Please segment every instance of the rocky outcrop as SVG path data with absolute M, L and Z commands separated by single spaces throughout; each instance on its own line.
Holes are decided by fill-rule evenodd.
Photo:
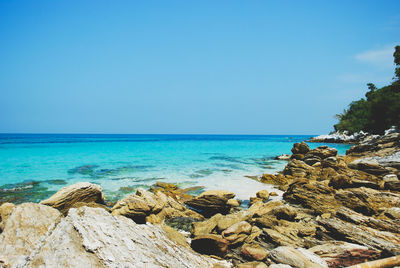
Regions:
M 158 191 L 154 194 L 141 188 L 140 187 L 134 195 L 129 195 L 116 203 L 111 210 L 113 215 L 121 215 L 129 218 L 138 223 L 143 223 L 147 222 L 156 223 L 161 223 L 166 219 L 182 217 L 192 218 L 198 220 L 202 220 L 203 216 L 194 211 L 189 209 L 170 196 L 165 195 L 162 191 Z
M 211 191 L 206 191 L 201 194 L 195 198 L 191 200 L 185 202 L 185 204 L 200 211 L 200 213 L 208 217 L 218 213 L 226 214 L 230 211 L 231 206 L 227 204 L 228 200 L 234 198 L 235 194 L 231 192 L 222 190 L 209 190 Z
M 28 264 L 40 263 L 50 267 L 53 263 L 66 267 L 76 267 L 87 262 L 86 266 L 98 263 L 105 267 L 143 267 L 147 266 L 188 267 L 203 267 L 212 266 L 218 263 L 224 266 L 224 263 L 197 254 L 185 247 L 178 245 L 169 239 L 161 228 L 150 224 L 140 225 L 125 217 L 113 216 L 102 209 L 83 207 L 76 209 L 71 209 L 67 217 L 60 222 L 49 237 L 45 239 L 39 253 L 32 255 Z M 70 249 L 78 255 L 68 259 Z M 66 233 L 73 239 L 62 240 Z
M 55 194 L 48 199 L 41 202 L 41 204 L 53 207 L 65 214 L 67 213 L 69 209 L 79 202 L 84 203 L 90 203 L 92 202 L 100 204 L 104 204 L 105 200 L 104 196 L 102 192 L 102 188 L 98 185 L 86 182 L 80 182 L 66 187 L 65 187 L 60 190 Z

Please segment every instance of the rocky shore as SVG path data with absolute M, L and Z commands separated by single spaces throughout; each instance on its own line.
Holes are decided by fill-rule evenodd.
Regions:
M 251 198 L 248 209 L 242 208 L 234 193 L 222 190 L 206 191 L 196 197 L 187 193 L 192 189 L 180 189 L 176 185 L 159 182 L 148 191 L 139 188 L 135 194 L 129 195 L 110 206 L 98 185 L 84 182 L 63 188 L 51 197 L 38 203 L 25 203 L 21 204 L 3 203 L 0 207 L 0 267 L 242 267 L 269 267 L 273 268 L 286 267 L 346 267 L 366 262 L 372 262 L 359 267 L 400 267 L 400 133 L 389 133 L 382 136 L 366 137 L 348 150 L 345 156 L 338 156 L 336 149 L 323 146 L 311 150 L 305 142 L 294 144 L 285 169 L 280 174 L 266 174 L 251 179 L 274 185 L 284 192 L 282 200 L 271 200 L 276 193 L 263 190 Z

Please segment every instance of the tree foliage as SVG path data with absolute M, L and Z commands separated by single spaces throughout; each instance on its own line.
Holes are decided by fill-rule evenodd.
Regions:
M 396 46 L 394 54 L 394 62 L 396 66 L 395 71 L 395 77 L 393 83 L 387 86 L 378 89 L 375 85 L 371 83 L 367 84 L 369 90 L 365 95 L 366 98 L 363 98 L 357 101 L 353 101 L 343 113 L 336 115 L 336 117 L 339 121 L 334 127 L 336 131 L 348 131 L 352 133 L 360 131 L 364 131 L 376 134 L 382 134 L 387 129 L 394 125 L 395 126 L 400 127 L 400 46 Z

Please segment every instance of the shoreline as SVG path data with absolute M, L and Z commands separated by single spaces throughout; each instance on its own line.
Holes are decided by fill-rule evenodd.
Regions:
M 190 191 L 199 189 L 182 189 L 172 183 L 158 182 L 147 191 L 139 188 L 136 193 L 128 195 L 113 204 L 107 204 L 102 188 L 95 184 L 83 182 L 65 187 L 49 198 L 38 203 L 25 203 L 17 205 L 5 203 L 0 206 L 0 253 L 0 263 L 14 267 L 25 256 L 23 265 L 36 267 L 34 263 L 60 263 L 54 257 L 54 251 L 60 254 L 65 246 L 55 235 L 80 238 L 67 247 L 78 251 L 77 256 L 84 260 L 89 256 L 86 250 L 82 250 L 82 244 L 90 238 L 95 245 L 103 245 L 91 253 L 92 261 L 104 264 L 110 261 L 102 257 L 104 253 L 113 254 L 111 264 L 122 267 L 125 259 L 139 267 L 146 263 L 162 266 L 158 261 L 159 257 L 165 258 L 165 263 L 194 267 L 267 267 L 274 268 L 284 264 L 294 267 L 343 267 L 375 260 L 386 261 L 386 257 L 400 255 L 400 180 L 400 159 L 396 158 L 400 151 L 400 132 L 373 139 L 364 141 L 348 150 L 346 155 L 338 155 L 338 151 L 325 145 L 312 149 L 304 142 L 293 144 L 291 155 L 283 171 L 276 174 L 265 174 L 248 179 L 276 186 L 283 194 L 281 199 L 271 191 L 261 190 L 251 197 L 249 203 L 242 203 L 233 192 L 223 189 L 207 190 L 198 195 L 189 195 Z M 129 250 L 125 240 L 117 240 L 121 234 L 135 241 L 143 240 L 134 233 L 125 233 L 124 228 L 134 228 L 153 244 L 148 248 L 136 249 L 152 257 L 134 259 L 138 252 Z M 39 233 L 31 239 L 42 240 L 40 248 L 35 251 L 26 244 L 13 244 L 24 238 L 17 236 L 16 231 L 22 236 L 25 231 L 35 233 L 46 228 L 55 228 L 53 232 Z M 25 221 L 41 218 L 40 210 L 46 210 L 46 216 L 53 213 L 58 220 L 50 217 L 46 223 L 39 221 L 34 229 L 25 229 Z M 78 260 L 70 260 L 70 252 L 63 252 L 64 260 L 77 266 Z M 102 230 L 112 230 L 113 236 L 102 234 Z M 112 250 L 113 245 L 118 245 L 120 254 Z M 23 220 L 20 213 L 31 215 Z M 92 248 L 91 244 L 83 244 L 84 248 Z M 51 244 L 53 248 L 51 252 L 46 249 Z M 107 222 L 99 227 L 96 222 Z M 68 231 L 64 228 L 71 228 L 78 231 Z M 177 252 L 174 257 L 167 252 Z M 389 260 L 400 263 L 397 258 Z M 163 248 L 161 253 L 155 248 Z

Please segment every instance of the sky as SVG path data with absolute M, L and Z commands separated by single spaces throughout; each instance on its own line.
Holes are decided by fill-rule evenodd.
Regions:
M 343 111 L 349 103 L 364 96 L 369 82 L 382 86 L 391 83 L 394 71 L 393 58 L 394 45 L 400 45 L 400 1 L 355 1 L 223 1 L 150 1 L 82 1 L 22 1 L 0 0 L 0 133 L 146 133 L 169 134 L 322 134 L 333 131 L 334 115 Z

